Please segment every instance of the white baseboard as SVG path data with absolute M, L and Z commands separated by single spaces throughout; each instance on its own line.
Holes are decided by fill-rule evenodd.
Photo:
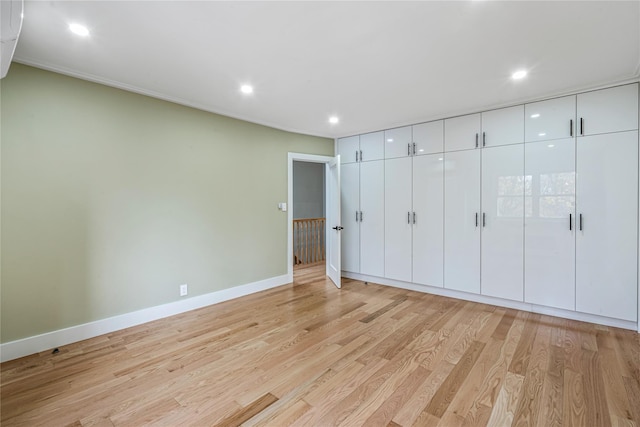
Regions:
M 185 312 L 277 287 L 292 282 L 288 274 L 275 277 L 198 296 L 141 310 L 91 322 L 18 340 L 0 344 L 0 361 L 3 362 L 101 335 Z
M 420 292 L 427 293 L 469 301 L 526 311 L 574 320 L 633 330 L 638 330 L 638 323 L 632 321 L 628 321 L 574 311 L 554 308 L 527 303 L 463 292 L 449 289 L 400 281 L 348 272 L 343 271 L 342 276 L 348 278 L 410 290 Z

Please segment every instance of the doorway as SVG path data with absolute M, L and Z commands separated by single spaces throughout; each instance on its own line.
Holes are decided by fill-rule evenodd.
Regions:
M 334 282 L 337 287 L 341 287 L 340 278 L 340 232 L 342 228 L 340 224 L 340 170 L 339 156 L 333 157 L 293 153 L 289 153 L 288 158 L 288 217 L 288 228 L 287 259 L 289 280 L 293 281 L 293 268 L 294 262 L 302 261 L 303 255 L 305 261 L 317 259 L 319 254 L 320 262 L 324 259 L 326 275 Z M 319 201 L 301 200 L 294 201 L 294 165 L 298 163 L 312 163 L 321 165 L 323 179 L 322 188 L 322 207 L 323 217 L 315 217 L 315 221 L 310 221 L 304 226 L 309 228 L 302 232 L 309 242 L 309 237 L 324 246 L 323 248 L 313 247 L 314 253 L 296 254 L 293 247 L 300 244 L 294 244 L 294 206 L 308 216 L 311 212 L 319 213 Z M 305 165 L 296 165 L 296 169 L 305 169 Z M 312 174 L 318 175 L 317 166 Z M 298 183 L 297 187 L 305 186 L 305 183 Z M 317 253 L 324 251 L 324 256 L 322 260 L 322 253 Z M 308 170 L 314 170 L 312 165 Z M 317 193 L 318 183 L 315 183 Z M 323 222 L 319 220 L 325 218 Z
M 325 228 L 326 220 L 325 213 L 325 169 L 324 164 L 311 162 L 293 161 L 293 199 L 291 207 L 293 216 L 293 260 L 294 269 L 299 268 L 304 268 L 325 262 L 326 249 Z

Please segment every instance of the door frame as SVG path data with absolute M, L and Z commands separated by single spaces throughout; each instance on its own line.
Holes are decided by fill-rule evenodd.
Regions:
M 293 246 L 292 242 L 293 212 L 293 162 L 297 161 L 325 164 L 325 183 L 327 178 L 327 169 L 331 161 L 335 160 L 335 156 L 327 156 L 288 152 L 288 176 L 287 217 L 287 274 L 289 282 L 293 282 Z M 328 205 L 329 191 L 325 191 L 324 198 L 324 203 L 325 209 Z M 325 268 L 329 261 L 327 255 L 327 248 L 325 245 Z

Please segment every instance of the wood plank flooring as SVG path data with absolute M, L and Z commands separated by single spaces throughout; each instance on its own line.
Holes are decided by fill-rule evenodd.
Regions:
M 360 426 L 640 426 L 640 335 L 635 332 L 347 280 L 340 291 L 325 277 L 323 265 L 296 270 L 294 283 L 257 294 L 65 346 L 56 355 L 48 351 L 2 364 L 0 381 L 1 426 L 128 426 L 151 425 L 174 426 L 285 426 Z

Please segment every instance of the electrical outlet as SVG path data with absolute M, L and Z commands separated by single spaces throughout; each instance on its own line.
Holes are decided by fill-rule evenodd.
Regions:
M 180 286 L 180 296 L 186 296 L 188 293 L 188 286 L 187 284 L 183 284 L 181 285 Z

